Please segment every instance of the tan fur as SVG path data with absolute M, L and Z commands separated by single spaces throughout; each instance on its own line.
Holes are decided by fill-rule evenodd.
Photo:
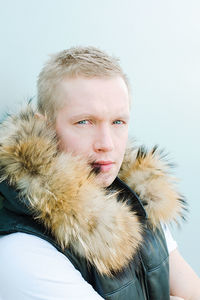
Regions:
M 117 202 L 115 194 L 107 192 L 95 184 L 95 175 L 91 173 L 90 167 L 79 157 L 74 157 L 70 154 L 58 153 L 56 141 L 54 133 L 51 129 L 46 127 L 45 121 L 35 119 L 32 111 L 29 110 L 17 117 L 10 117 L 5 123 L 1 125 L 0 134 L 0 158 L 1 180 L 7 179 L 10 183 L 15 185 L 20 191 L 22 196 L 27 198 L 36 218 L 43 222 L 46 227 L 50 230 L 62 248 L 69 246 L 80 255 L 86 257 L 91 263 L 95 265 L 100 273 L 110 275 L 112 271 L 120 270 L 123 266 L 127 264 L 136 251 L 142 239 L 141 233 L 142 229 L 137 217 L 129 208 L 126 204 Z
M 148 152 L 143 148 L 133 148 L 129 143 L 119 175 L 119 177 L 127 183 L 139 196 L 142 201 L 146 204 L 145 208 L 147 212 L 149 219 L 155 229 L 159 222 L 164 222 L 166 223 L 176 219 L 184 212 L 184 202 L 180 194 L 176 190 L 177 179 L 169 173 L 170 167 L 166 160 L 162 159 L 161 154 L 156 147 Z
M 27 198 L 36 219 L 40 220 L 52 233 L 63 249 L 69 246 L 77 253 L 91 262 L 100 273 L 110 275 L 113 271 L 117 271 L 127 264 L 136 252 L 142 241 L 142 227 L 135 213 L 124 203 L 118 202 L 115 193 L 107 192 L 96 184 L 95 177 L 87 163 L 80 157 L 75 157 L 69 153 L 61 153 L 57 151 L 57 143 L 54 131 L 46 125 L 45 120 L 41 120 L 34 117 L 34 112 L 29 108 L 16 116 L 9 117 L 0 127 L 0 161 L 1 181 L 7 180 L 18 188 L 21 195 Z M 142 199 L 148 201 L 147 209 L 153 225 L 155 226 L 161 221 L 167 221 L 182 210 L 178 200 L 178 195 L 171 186 L 168 178 L 165 173 L 166 165 L 154 154 L 150 153 L 144 157 L 136 158 L 137 151 L 128 149 L 120 174 L 121 178 L 140 195 Z

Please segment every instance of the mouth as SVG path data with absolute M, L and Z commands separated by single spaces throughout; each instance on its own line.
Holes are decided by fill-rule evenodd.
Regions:
M 107 172 L 111 170 L 114 164 L 114 162 L 112 161 L 94 161 L 96 162 L 92 163 L 92 167 L 95 169 L 100 171 L 101 172 Z

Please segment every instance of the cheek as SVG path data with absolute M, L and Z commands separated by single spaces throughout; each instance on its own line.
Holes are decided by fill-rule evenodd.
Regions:
M 128 139 L 128 135 L 123 135 L 125 136 L 121 137 L 120 141 L 119 139 L 117 145 L 116 150 L 118 154 L 118 160 L 121 167 L 121 164 L 123 161 L 126 148 Z
M 118 149 L 119 153 L 124 153 L 127 145 L 128 137 L 128 132 L 126 131 L 124 132 L 120 135 L 119 133 L 116 137 L 115 142 L 116 149 Z
M 77 136 L 71 132 L 66 131 L 65 134 L 64 134 L 59 137 L 59 141 L 60 149 L 63 151 L 67 152 L 71 152 L 78 155 L 79 154 L 87 155 L 88 157 L 88 153 L 90 153 L 90 145 L 89 141 L 85 138 L 84 139 L 79 136 Z

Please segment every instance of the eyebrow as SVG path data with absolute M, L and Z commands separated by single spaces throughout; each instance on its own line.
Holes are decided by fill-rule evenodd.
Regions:
M 99 119 L 99 117 L 94 114 L 84 113 L 79 114 L 75 115 L 70 118 L 71 121 L 76 121 L 78 119 Z M 131 117 L 127 114 L 121 114 L 117 115 L 113 117 L 112 118 L 112 119 L 116 119 L 129 120 L 130 118 Z
M 96 117 L 95 116 L 91 114 L 86 113 L 83 113 L 75 115 L 70 118 L 71 121 L 76 121 L 78 119 L 88 119 Z

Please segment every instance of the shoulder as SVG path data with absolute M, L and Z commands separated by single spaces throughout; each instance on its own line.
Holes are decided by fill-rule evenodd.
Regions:
M 36 236 L 30 234 L 22 233 L 14 233 L 4 236 L 0 236 L 0 258 L 2 261 L 4 257 L 4 263 L 7 263 L 7 267 L 17 267 L 18 265 L 25 268 L 26 262 L 29 262 L 28 266 L 33 272 L 33 269 L 37 270 L 36 267 L 39 261 L 44 257 L 44 263 L 52 257 L 54 257 L 58 263 L 60 259 L 66 259 L 65 256 L 58 251 L 51 244 L 44 240 Z M 29 259 L 32 258 L 32 261 Z
M 177 248 L 177 243 L 174 239 L 168 226 L 168 225 L 162 223 L 161 225 L 164 233 L 168 249 L 169 254 Z
M 33 299 L 50 299 L 54 300 L 75 299 L 102 299 L 82 277 L 67 258 L 48 242 L 40 238 L 33 235 L 22 233 L 14 233 L 12 234 L 0 237 L 0 279 L 0 298 L 7 300 L 8 299 L 24 300 Z

